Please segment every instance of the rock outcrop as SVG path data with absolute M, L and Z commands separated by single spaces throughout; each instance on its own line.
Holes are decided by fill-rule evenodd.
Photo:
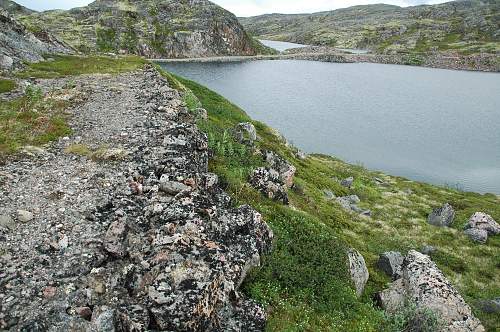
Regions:
M 31 32 L 22 24 L 15 19 L 8 13 L 4 10 L 0 8 L 0 71 L 7 71 L 17 67 L 21 66 L 24 61 L 31 62 L 37 62 L 43 60 L 43 55 L 51 53 L 69 53 L 73 51 L 67 45 L 60 41 L 50 34 L 42 31 L 35 32 Z
M 426 309 L 434 312 L 444 325 L 444 331 L 457 332 L 461 331 L 466 332 L 480 332 L 485 330 L 480 321 L 474 317 L 471 309 L 429 257 L 421 253 L 411 250 L 403 261 L 401 277 L 391 284 L 389 289 L 382 291 L 378 296 L 379 302 L 385 310 L 392 313 L 396 312 L 409 302 L 413 302 L 419 308 Z
M 136 54 L 152 58 L 180 58 L 234 55 L 254 55 L 267 49 L 247 34 L 234 15 L 221 7 L 207 0 L 139 0 L 131 1 L 109 0 L 96 0 L 87 6 L 65 11 L 50 11 L 32 14 L 21 19 L 30 26 L 43 26 L 58 37 L 82 52 L 93 51 Z
M 401 276 L 401 267 L 403 263 L 404 258 L 400 252 L 390 251 L 391 252 L 386 252 L 380 255 L 379 259 L 377 262 L 377 267 L 385 272 L 389 276 L 395 280 Z
M 249 206 L 234 207 L 229 196 L 218 186 L 217 176 L 208 172 L 208 144 L 206 135 L 199 132 L 177 91 L 173 90 L 156 70 L 149 68 L 142 71 L 118 75 L 93 75 L 75 78 L 75 89 L 64 88 L 70 79 L 44 80 L 37 82 L 41 87 L 62 89 L 68 98 L 77 97 L 85 102 L 69 108 L 74 136 L 54 142 L 42 154 L 7 162 L 0 167 L 0 174 L 7 176 L 0 199 L 0 330 L 51 331 L 133 331 L 156 330 L 181 331 L 262 331 L 267 317 L 262 309 L 237 291 L 250 269 L 259 265 L 261 255 L 270 250 L 273 234 L 259 214 Z M 85 157 L 66 153 L 66 148 L 77 142 L 94 149 L 104 144 L 127 151 L 122 158 L 97 162 Z M 24 223 L 16 223 L 17 210 L 29 212 L 18 215 L 31 219 Z M 163 108 L 174 110 L 165 114 Z
M 445 203 L 442 207 L 434 209 L 430 215 L 428 217 L 428 223 L 435 226 L 442 227 L 447 227 L 451 226 L 454 220 L 455 214 L 455 212 L 453 208 L 449 203 Z

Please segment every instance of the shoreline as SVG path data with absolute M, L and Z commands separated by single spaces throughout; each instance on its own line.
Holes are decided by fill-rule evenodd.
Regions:
M 312 52 L 306 48 L 298 48 L 289 50 L 277 55 L 236 56 L 197 57 L 199 58 L 175 58 L 171 59 L 163 58 L 156 59 L 152 58 L 147 60 L 160 63 L 195 63 L 193 62 L 208 63 L 212 62 L 217 63 L 271 60 L 301 60 L 340 63 L 374 63 L 383 64 L 406 65 L 417 67 L 484 72 L 491 72 L 496 73 L 500 72 L 500 63 L 493 55 L 483 56 L 479 58 L 473 57 L 457 57 L 437 55 L 426 56 L 414 55 L 389 55 L 367 54 L 350 54 L 338 52 L 326 51 L 316 51 Z M 497 65 L 493 62 L 498 61 Z

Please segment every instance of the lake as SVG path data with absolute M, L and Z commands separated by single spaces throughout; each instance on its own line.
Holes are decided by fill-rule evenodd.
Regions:
M 274 41 L 270 40 L 259 40 L 261 43 L 276 50 L 281 52 L 286 50 L 289 49 L 305 47 L 308 45 L 286 42 Z
M 285 61 L 255 61 L 232 63 L 178 63 L 162 64 L 167 70 L 196 81 L 219 93 L 241 107 L 253 118 L 266 123 L 282 132 L 291 142 L 308 153 L 322 153 L 332 155 L 352 163 L 359 163 L 370 169 L 380 170 L 390 174 L 440 185 L 447 185 L 470 191 L 500 193 L 500 75 L 496 73 L 484 73 L 365 63 L 345 64 L 289 60 Z

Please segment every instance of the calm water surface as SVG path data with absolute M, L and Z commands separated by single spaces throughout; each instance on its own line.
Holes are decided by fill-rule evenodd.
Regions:
M 288 42 L 284 42 L 268 40 L 259 40 L 261 43 L 276 50 L 281 52 L 286 50 L 289 49 L 297 48 L 306 47 L 307 45 L 292 43 Z
M 342 64 L 305 61 L 256 61 L 237 63 L 197 63 L 165 64 L 166 69 L 204 84 L 240 106 L 253 118 L 264 122 L 279 130 L 292 142 L 305 151 L 334 155 L 352 163 L 360 163 L 369 168 L 436 184 L 457 186 L 470 191 L 500 193 L 500 74 L 444 70 L 380 64 Z

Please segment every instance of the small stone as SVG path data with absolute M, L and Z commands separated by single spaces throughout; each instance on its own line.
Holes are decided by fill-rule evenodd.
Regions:
M 25 210 L 18 210 L 17 213 L 17 217 L 20 222 L 25 223 L 26 223 L 34 219 L 34 217 L 33 213 L 30 212 Z
M 248 122 L 244 122 L 246 123 L 240 123 L 236 126 L 235 131 L 235 135 L 237 140 L 241 143 L 249 144 L 253 144 L 253 142 L 257 140 L 257 133 L 255 128 L 254 125 Z
M 192 190 L 190 189 L 192 188 L 182 183 L 174 181 L 161 181 L 160 184 L 160 190 L 168 194 L 175 195 L 181 192 L 188 191 Z
M 352 185 L 354 181 L 354 178 L 353 177 L 349 177 L 345 179 L 344 179 L 341 181 L 341 185 L 347 188 L 351 188 Z
M 75 309 L 75 313 L 84 319 L 90 321 L 92 316 L 92 310 L 88 307 L 76 307 Z
M 326 199 L 328 200 L 332 200 L 336 198 L 335 194 L 330 190 L 325 190 L 327 189 L 323 190 L 323 193 Z
M 483 244 L 487 242 L 488 236 L 488 232 L 483 229 L 471 228 L 465 230 L 464 233 L 471 241 L 476 242 Z
M 420 252 L 426 255 L 430 255 L 429 256 L 437 252 L 437 250 L 434 246 L 428 245 L 424 245 L 426 246 L 423 246 Z
M 435 226 L 442 227 L 449 227 L 453 223 L 455 215 L 455 212 L 453 208 L 450 204 L 446 203 L 441 207 L 433 210 L 433 211 L 428 217 L 428 223 Z
M 57 289 L 56 287 L 48 286 L 43 289 L 43 297 L 47 299 L 53 298 L 56 294 L 57 293 Z
M 104 246 L 107 252 L 114 256 L 121 257 L 125 255 L 126 251 L 126 247 L 125 240 L 127 233 L 127 228 L 126 223 L 122 218 L 113 222 L 109 227 L 106 233 L 104 241 Z
M 0 229 L 4 229 L 7 230 L 7 229 L 11 230 L 15 228 L 15 224 L 11 217 L 7 215 L 0 215 Z

